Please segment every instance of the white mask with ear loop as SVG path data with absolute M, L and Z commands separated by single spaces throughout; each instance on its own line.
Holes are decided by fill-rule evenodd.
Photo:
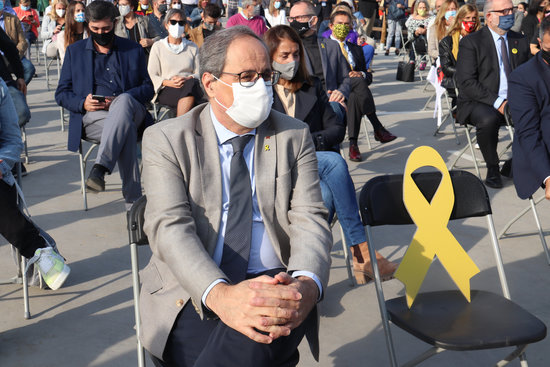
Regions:
M 226 114 L 232 118 L 235 122 L 244 127 L 253 129 L 258 127 L 266 120 L 270 113 L 273 101 L 273 94 L 272 87 L 265 84 L 263 78 L 259 78 L 253 86 L 249 87 L 243 87 L 239 82 L 228 84 L 214 76 L 214 78 L 223 84 L 232 88 L 233 92 L 233 102 L 231 106 L 227 107 L 214 98 L 217 103 L 226 110 Z

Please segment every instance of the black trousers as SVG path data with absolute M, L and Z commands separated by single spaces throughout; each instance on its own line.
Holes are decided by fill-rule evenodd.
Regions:
M 477 141 L 485 161 L 488 167 L 498 167 L 499 161 L 497 150 L 499 127 L 505 124 L 505 117 L 492 106 L 483 103 L 473 102 L 474 107 L 469 117 L 469 124 L 476 126 L 476 133 Z
M 20 251 L 21 255 L 27 258 L 32 257 L 37 249 L 46 247 L 45 240 L 40 236 L 39 231 L 27 218 L 20 210 L 17 204 L 17 193 L 15 185 L 10 186 L 0 179 L 0 234 Z
M 255 342 L 239 332 L 231 328 L 218 319 L 212 320 L 201 320 L 190 301 L 188 302 L 178 316 L 169 336 L 163 355 L 163 361 L 151 355 L 155 367 L 289 367 L 296 366 L 299 361 L 299 354 L 297 348 L 303 338 L 308 327 L 315 327 L 317 320 L 316 308 L 314 309 L 302 324 L 291 332 L 289 336 L 278 338 L 270 344 L 263 344 Z
M 376 109 L 373 97 L 366 80 L 358 77 L 353 78 L 350 78 L 352 88 L 347 103 L 347 115 L 348 135 L 350 139 L 357 139 L 360 130 L 362 115 L 370 115 L 375 113 Z M 376 130 L 379 128 L 373 124 L 374 129 Z

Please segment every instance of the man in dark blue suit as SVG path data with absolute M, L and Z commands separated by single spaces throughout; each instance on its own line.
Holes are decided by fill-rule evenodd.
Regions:
M 146 68 L 146 59 L 142 49 L 136 42 L 114 36 L 114 22 L 117 13 L 114 4 L 104 1 L 95 1 L 86 8 L 86 20 L 88 24 L 90 37 L 68 46 L 55 98 L 58 104 L 70 111 L 68 150 L 76 151 L 83 136 L 100 142 L 97 158 L 86 182 L 88 188 L 95 191 L 104 191 L 105 187 L 104 174 L 112 172 L 117 161 L 122 181 L 122 192 L 128 207 L 142 195 L 137 155 L 137 145 L 138 129 L 148 122 L 153 121 L 144 106 L 154 96 L 154 89 Z
M 550 187 L 547 183 L 550 175 L 550 57 L 550 18 L 546 17 L 540 24 L 539 42 L 541 50 L 536 56 L 513 71 L 509 78 L 508 102 L 515 128 L 515 136 L 513 144 L 513 174 L 514 182 L 518 196 L 523 199 L 530 197 L 541 185 L 545 187 L 546 199 L 550 199 Z

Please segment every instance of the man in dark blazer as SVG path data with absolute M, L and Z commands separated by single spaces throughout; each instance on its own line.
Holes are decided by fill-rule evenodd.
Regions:
M 528 60 L 530 53 L 529 42 L 521 35 L 509 30 L 513 24 L 513 4 L 511 0 L 492 0 L 485 3 L 484 12 L 487 26 L 476 32 L 463 38 L 460 43 L 455 74 L 457 85 L 459 91 L 458 102 L 457 120 L 463 124 L 470 124 L 476 126 L 477 141 L 487 166 L 487 175 L 485 183 L 490 188 L 502 188 L 502 181 L 499 170 L 499 160 L 497 152 L 498 136 L 499 127 L 505 123 L 504 114 L 504 109 L 507 103 L 508 77 L 511 71 L 524 62 Z
M 518 196 L 523 199 L 529 198 L 541 186 L 545 187 L 545 197 L 550 200 L 550 184 L 546 184 L 550 174 L 550 55 L 550 18 L 546 17 L 540 24 L 540 35 L 539 40 L 541 51 L 533 58 L 516 69 L 510 76 L 508 94 L 509 106 L 515 129 L 515 135 L 513 143 L 513 152 L 514 158 L 512 166 L 514 183 Z
M 347 117 L 348 135 L 350 140 L 349 157 L 351 161 L 361 161 L 361 155 L 358 146 L 357 141 L 363 116 L 366 115 L 373 127 L 375 139 L 383 144 L 394 140 L 397 138 L 383 127 L 376 114 L 376 106 L 371 92 L 369 86 L 372 82 L 372 74 L 367 68 L 365 58 L 361 46 L 357 45 L 345 40 L 350 30 L 353 29 L 352 20 L 348 12 L 342 11 L 337 11 L 332 13 L 330 20 L 329 27 L 332 31 L 331 38 L 339 44 L 339 48 L 349 65 L 351 70 L 348 75 L 350 79 L 351 91 L 347 105 Z
M 97 158 L 86 182 L 88 188 L 95 191 L 104 191 L 105 187 L 104 175 L 111 172 L 117 162 L 123 184 L 122 191 L 128 207 L 142 195 L 137 154 L 138 130 L 153 119 L 143 106 L 152 99 L 154 92 L 152 83 L 147 72 L 145 56 L 141 47 L 133 41 L 114 36 L 114 21 L 118 12 L 111 2 L 96 1 L 86 8 L 86 18 L 89 28 L 90 38 L 75 43 L 67 48 L 60 79 L 55 95 L 57 103 L 70 111 L 68 149 L 72 151 L 78 150 L 81 138 L 86 137 L 100 142 Z
M 351 89 L 350 81 L 348 76 L 350 69 L 348 64 L 339 49 L 338 44 L 334 41 L 317 37 L 316 28 L 318 24 L 318 18 L 315 14 L 315 9 L 311 2 L 307 1 L 299 1 L 294 3 L 290 11 L 289 15 L 290 26 L 294 28 L 300 36 L 304 45 L 306 52 L 306 60 L 309 72 L 321 80 L 324 88 L 328 93 L 331 106 L 341 122 L 345 122 L 345 118 L 346 100 L 349 96 Z

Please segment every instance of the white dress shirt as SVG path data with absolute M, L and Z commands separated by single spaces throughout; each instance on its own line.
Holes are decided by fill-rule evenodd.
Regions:
M 255 184 L 254 163 L 254 143 L 255 139 L 251 139 L 244 148 L 243 155 L 246 162 L 250 177 L 253 198 L 252 229 L 251 245 L 248 263 L 247 274 L 258 274 L 271 269 L 282 268 L 286 268 L 279 259 L 267 234 L 261 213 L 258 204 Z M 222 259 L 227 218 L 229 208 L 230 178 L 230 173 L 231 161 L 233 154 L 233 148 L 229 140 L 237 136 L 237 134 L 229 130 L 219 122 L 210 107 L 210 114 L 217 137 L 222 174 L 222 210 L 221 221 L 215 250 L 213 255 L 213 259 L 219 267 Z M 319 289 L 320 300 L 322 292 L 322 286 L 318 277 L 313 273 L 306 271 L 296 271 L 291 275 L 294 277 L 303 276 L 307 276 L 313 279 L 316 283 Z M 221 282 L 227 282 L 223 279 L 217 279 L 207 288 L 202 297 L 202 303 L 206 306 L 206 298 L 211 289 L 217 284 Z M 251 135 L 255 136 L 256 130 L 255 129 L 244 135 Z
M 501 36 L 489 28 L 490 31 L 493 38 L 497 53 L 498 57 L 499 67 L 499 86 L 498 97 L 495 101 L 493 105 L 494 109 L 498 109 L 501 105 L 507 98 L 507 94 L 508 86 L 507 79 L 502 60 L 501 47 L 501 43 L 502 41 L 498 38 L 502 37 L 506 43 L 506 49 L 509 50 L 508 45 L 507 37 L 507 33 Z

